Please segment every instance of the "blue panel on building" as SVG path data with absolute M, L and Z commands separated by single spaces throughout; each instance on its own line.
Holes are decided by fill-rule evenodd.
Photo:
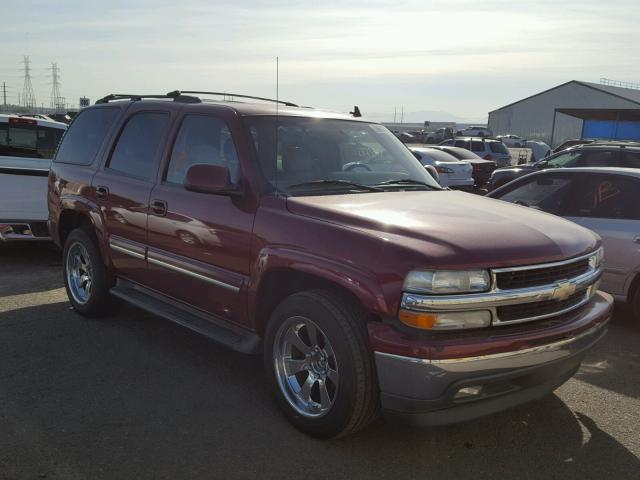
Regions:
M 636 121 L 619 121 L 591 120 L 585 120 L 583 126 L 582 138 L 593 138 L 616 139 L 640 140 L 640 122 Z

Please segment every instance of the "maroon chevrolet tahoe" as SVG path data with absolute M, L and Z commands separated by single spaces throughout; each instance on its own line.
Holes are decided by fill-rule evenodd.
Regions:
M 345 435 L 366 427 L 381 410 L 428 425 L 458 422 L 489 414 L 547 395 L 577 372 L 586 351 L 605 334 L 611 310 L 612 297 L 597 290 L 604 257 L 599 238 L 586 229 L 554 216 L 515 205 L 441 188 L 412 155 L 385 127 L 358 118 L 254 98 L 251 102 L 206 100 L 207 92 L 174 92 L 157 97 L 110 95 L 78 114 L 62 141 L 49 175 L 49 228 L 54 239 L 64 250 L 64 281 L 72 307 L 83 316 L 103 316 L 123 300 L 193 330 L 237 351 L 264 355 L 264 367 L 278 403 L 291 422 L 304 431 L 323 438 Z

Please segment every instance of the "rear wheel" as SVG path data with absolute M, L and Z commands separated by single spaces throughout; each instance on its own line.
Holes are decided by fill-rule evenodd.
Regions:
M 283 301 L 272 314 L 265 337 L 265 369 L 280 407 L 291 422 L 302 431 L 318 437 L 337 437 L 353 433 L 365 427 L 376 417 L 378 410 L 378 393 L 372 353 L 368 343 L 364 320 L 358 308 L 339 296 L 329 292 L 316 290 L 294 294 Z
M 99 252 L 95 235 L 89 230 L 85 228 L 77 228 L 70 233 L 65 243 L 63 254 L 63 271 L 65 287 L 70 301 L 74 309 L 84 316 L 95 317 L 105 315 L 115 306 L 120 303 L 109 294 L 110 283 L 106 269 Z

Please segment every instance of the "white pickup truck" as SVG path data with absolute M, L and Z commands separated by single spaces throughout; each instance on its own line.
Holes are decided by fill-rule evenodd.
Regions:
M 46 198 L 47 192 L 47 179 L 52 157 L 62 136 L 67 128 L 67 124 L 37 118 L 0 114 L 0 241 L 31 240 L 50 240 L 47 224 L 48 211 Z

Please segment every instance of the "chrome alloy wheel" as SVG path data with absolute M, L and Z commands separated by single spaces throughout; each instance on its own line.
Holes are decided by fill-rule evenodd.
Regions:
M 76 242 L 69 248 L 66 260 L 66 278 L 70 293 L 78 304 L 86 304 L 90 298 L 92 285 L 92 269 L 89 255 L 85 247 L 81 243 Z
M 309 418 L 315 418 L 323 416 L 331 409 L 337 396 L 339 375 L 336 356 L 326 335 L 315 323 L 304 317 L 296 316 L 287 319 L 280 327 L 275 336 L 273 354 L 273 360 L 279 388 L 290 405 L 300 414 Z

